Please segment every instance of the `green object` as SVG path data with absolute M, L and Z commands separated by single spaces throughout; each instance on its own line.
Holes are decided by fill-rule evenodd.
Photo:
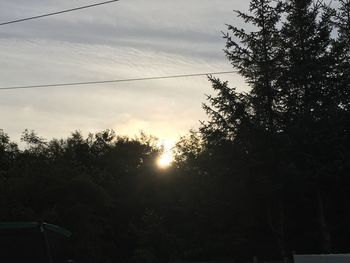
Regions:
M 1 230 L 5 230 L 18 229 L 16 230 L 24 229 L 37 228 L 41 226 L 42 226 L 44 230 L 54 231 L 55 232 L 64 236 L 68 238 L 71 236 L 71 232 L 61 227 L 51 224 L 36 222 L 0 222 L 0 232 Z
M 65 244 L 67 240 L 71 235 L 71 232 L 61 227 L 55 225 L 39 222 L 0 222 L 0 261 L 8 263 L 37 262 L 35 263 L 54 263 L 62 262 L 66 259 L 64 251 Z

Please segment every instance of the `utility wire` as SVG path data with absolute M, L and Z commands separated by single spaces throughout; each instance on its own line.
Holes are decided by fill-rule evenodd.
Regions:
M 45 17 L 52 16 L 64 13 L 85 9 L 94 7 L 111 3 L 119 1 L 120 0 L 109 0 L 111 1 L 102 2 L 84 6 L 79 7 L 65 10 L 60 11 L 36 16 L 21 19 L 5 22 L 0 23 L 0 26 L 22 22 L 26 21 L 31 20 L 37 19 Z
M 193 74 L 173 75 L 169 76 L 147 77 L 137 78 L 121 79 L 111 80 L 97 81 L 79 82 L 63 83 L 47 84 L 31 85 L 23 86 L 1 87 L 0 86 L 0 90 L 9 90 L 28 89 L 43 88 L 58 87 L 88 85 L 96 84 L 117 83 L 124 82 L 147 81 L 151 80 L 172 79 L 178 78 L 195 77 L 202 76 L 219 75 L 235 73 L 238 73 L 238 71 L 223 71 L 221 72 L 213 72 L 201 73 Z

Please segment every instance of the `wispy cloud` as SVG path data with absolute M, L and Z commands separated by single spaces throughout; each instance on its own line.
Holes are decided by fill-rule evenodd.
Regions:
M 110 6 L 87 11 L 0 28 L 0 61 L 3 66 L 0 75 L 0 86 L 24 85 L 76 81 L 83 81 L 155 76 L 211 71 L 230 70 L 230 65 L 225 59 L 222 50 L 224 43 L 220 36 L 220 30 L 224 29 L 224 23 L 231 23 L 233 19 L 231 9 L 241 8 L 246 2 L 242 0 L 234 2 L 227 0 L 216 1 L 210 0 L 175 1 L 163 0 L 124 0 Z M 65 137 L 72 130 L 79 129 L 85 132 L 113 128 L 122 133 L 135 134 L 141 129 L 161 137 L 175 137 L 198 125 L 198 120 L 205 118 L 201 105 L 205 98 L 204 94 L 211 92 L 210 85 L 205 78 L 166 80 L 92 86 L 43 89 L 1 92 L 0 101 L 0 109 L 1 127 L 17 138 L 25 128 L 34 129 L 46 137 Z M 0 3 L 0 14 L 3 19 L 10 19 L 89 4 L 95 1 L 47 1 L 6 0 Z M 235 76 L 224 76 L 239 86 L 244 86 L 243 80 Z

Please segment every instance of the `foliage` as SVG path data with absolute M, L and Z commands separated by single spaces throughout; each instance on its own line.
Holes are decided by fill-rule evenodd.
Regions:
M 161 152 L 154 137 L 142 134 L 137 138 L 122 137 L 110 129 L 85 137 L 79 132 L 73 132 L 68 138 L 47 140 L 28 130 L 23 133 L 22 140 L 26 145 L 22 150 L 0 129 L 0 220 L 42 220 L 61 225 L 73 231 L 70 255 L 79 262 L 166 262 L 179 260 L 198 261 L 221 259 L 251 260 L 253 256 L 269 259 L 288 257 L 293 253 L 349 252 L 350 246 L 349 210 L 350 164 L 350 40 L 349 31 L 350 0 L 339 0 L 339 8 L 334 9 L 323 1 L 301 0 L 276 1 L 270 0 L 251 0 L 249 13 L 235 12 L 247 25 L 248 30 L 228 25 L 228 33 L 224 33 L 227 58 L 246 80 L 250 87 L 250 92 L 240 92 L 239 87 L 233 89 L 228 82 L 209 76 L 216 95 L 209 96 L 204 107 L 209 121 L 203 122 L 199 131 L 191 131 L 176 144 L 174 167 L 166 171 L 157 169 L 155 160 Z
M 343 232 L 349 233 L 349 227 L 333 224 L 340 219 L 333 211 L 345 216 L 349 214 L 345 204 L 350 196 L 342 194 L 343 199 L 333 190 L 349 186 L 349 182 L 343 173 L 348 169 L 347 162 L 350 151 L 343 146 L 349 144 L 349 77 L 349 1 L 339 1 L 340 7 L 337 11 L 322 1 L 302 0 L 279 1 L 263 0 L 251 0 L 249 15 L 236 11 L 245 23 L 252 25 L 253 31 L 249 32 L 234 26 L 228 26 L 229 33 L 224 34 L 227 58 L 246 80 L 252 89 L 247 93 L 238 92 L 227 83 L 209 76 L 217 95 L 208 97 L 208 103 L 203 106 L 209 117 L 209 121 L 200 128 L 206 145 L 211 145 L 212 165 L 222 164 L 229 172 L 223 173 L 222 169 L 208 173 L 218 177 L 218 172 L 231 175 L 238 182 L 245 182 L 254 200 L 252 204 L 256 223 L 263 226 L 266 243 L 271 243 L 273 238 L 282 257 L 287 257 L 293 251 L 313 253 L 322 252 L 340 251 L 343 246 Z M 256 239 L 262 238 L 259 231 L 252 230 Z M 307 247 L 301 240 L 315 240 Z

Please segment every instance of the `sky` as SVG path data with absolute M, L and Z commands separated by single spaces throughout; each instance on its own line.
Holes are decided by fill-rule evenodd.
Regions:
M 0 87 L 70 82 L 77 82 L 187 74 L 233 70 L 223 51 L 225 42 L 220 31 L 226 31 L 225 24 L 244 25 L 233 13 L 233 9 L 246 10 L 248 6 L 248 0 L 122 0 L 111 4 L 45 18 L 0 27 Z M 0 91 L 0 128 L 10 135 L 12 140 L 18 141 L 24 129 L 35 130 L 39 135 L 48 139 L 68 137 L 71 132 L 78 130 L 85 134 L 113 128 L 118 135 L 136 136 L 141 130 L 157 137 L 162 141 L 174 141 L 192 129 L 198 128 L 201 120 L 207 119 L 202 107 L 207 94 L 212 94 L 211 86 L 206 77 L 188 78 L 83 86 Z M 33 16 L 100 2 L 100 0 L 0 0 L 0 22 Z M 224 80 L 229 80 L 231 85 L 239 89 L 247 89 L 246 85 L 241 77 L 235 74 L 219 76 Z

